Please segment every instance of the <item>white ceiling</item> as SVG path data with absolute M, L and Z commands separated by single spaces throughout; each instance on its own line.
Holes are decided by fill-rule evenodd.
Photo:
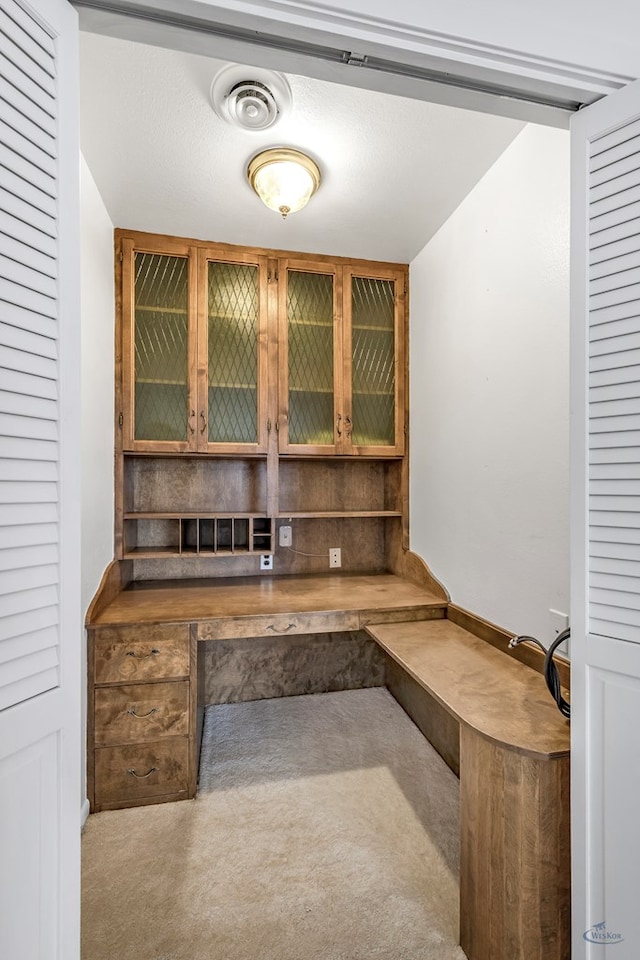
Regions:
M 115 226 L 215 241 L 410 263 L 521 129 L 522 122 L 289 74 L 294 103 L 290 115 L 263 133 L 233 128 L 216 116 L 208 98 L 212 79 L 224 63 L 218 60 L 83 32 L 81 36 L 81 148 Z M 306 209 L 285 221 L 262 205 L 244 177 L 248 159 L 262 148 L 279 145 L 295 146 L 308 152 L 320 163 L 323 184 Z

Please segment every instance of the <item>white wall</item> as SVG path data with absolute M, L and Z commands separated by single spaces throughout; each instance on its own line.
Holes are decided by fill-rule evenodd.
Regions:
M 81 176 L 81 214 L 82 414 L 82 602 L 84 613 L 96 590 L 106 566 L 113 559 L 114 444 L 114 321 L 113 226 L 86 162 L 82 157 Z
M 425 558 L 459 604 L 514 632 L 534 634 L 547 642 L 551 639 L 548 610 L 569 610 L 568 389 L 569 347 L 569 138 L 565 132 L 529 125 L 523 130 L 411 265 L 411 547 Z
M 113 253 L 113 227 L 87 164 L 82 157 L 81 164 L 81 445 L 82 469 L 81 526 L 81 599 L 83 617 L 98 586 L 104 570 L 113 557 L 114 445 L 114 310 Z M 85 765 L 83 757 L 82 801 L 86 797 L 85 780 Z M 83 707 L 83 716 L 86 710 L 86 692 Z M 86 657 L 82 672 L 86 677 Z

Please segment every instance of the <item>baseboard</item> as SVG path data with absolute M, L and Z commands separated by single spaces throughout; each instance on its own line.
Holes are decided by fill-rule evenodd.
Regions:
M 82 804 L 81 809 L 81 830 L 84 829 L 87 820 L 90 812 L 90 807 L 89 800 L 85 798 Z

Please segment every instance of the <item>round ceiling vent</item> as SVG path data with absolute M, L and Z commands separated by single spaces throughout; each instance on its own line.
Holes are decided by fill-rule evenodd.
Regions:
M 214 78 L 211 89 L 211 100 L 216 114 L 231 125 L 250 131 L 257 131 L 267 129 L 288 113 L 291 106 L 291 90 L 285 77 L 281 74 L 259 68 L 249 67 L 234 64 L 223 68 Z

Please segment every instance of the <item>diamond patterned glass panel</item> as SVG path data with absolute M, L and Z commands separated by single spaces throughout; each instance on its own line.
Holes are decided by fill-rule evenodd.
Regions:
M 352 336 L 353 418 L 352 441 L 354 445 L 393 445 L 395 441 L 395 416 L 394 281 L 355 277 L 352 281 Z
M 334 444 L 333 416 L 334 412 L 333 341 L 333 276 L 291 271 L 288 277 L 288 324 L 289 442 L 299 444 Z
M 134 379 L 135 401 L 135 440 L 185 441 L 187 437 L 187 381 L 188 361 L 187 342 L 188 338 L 187 295 L 188 263 L 185 258 L 145 253 L 135 253 L 135 364 Z
M 208 442 L 258 443 L 258 309 L 258 266 L 209 261 L 208 284 Z

